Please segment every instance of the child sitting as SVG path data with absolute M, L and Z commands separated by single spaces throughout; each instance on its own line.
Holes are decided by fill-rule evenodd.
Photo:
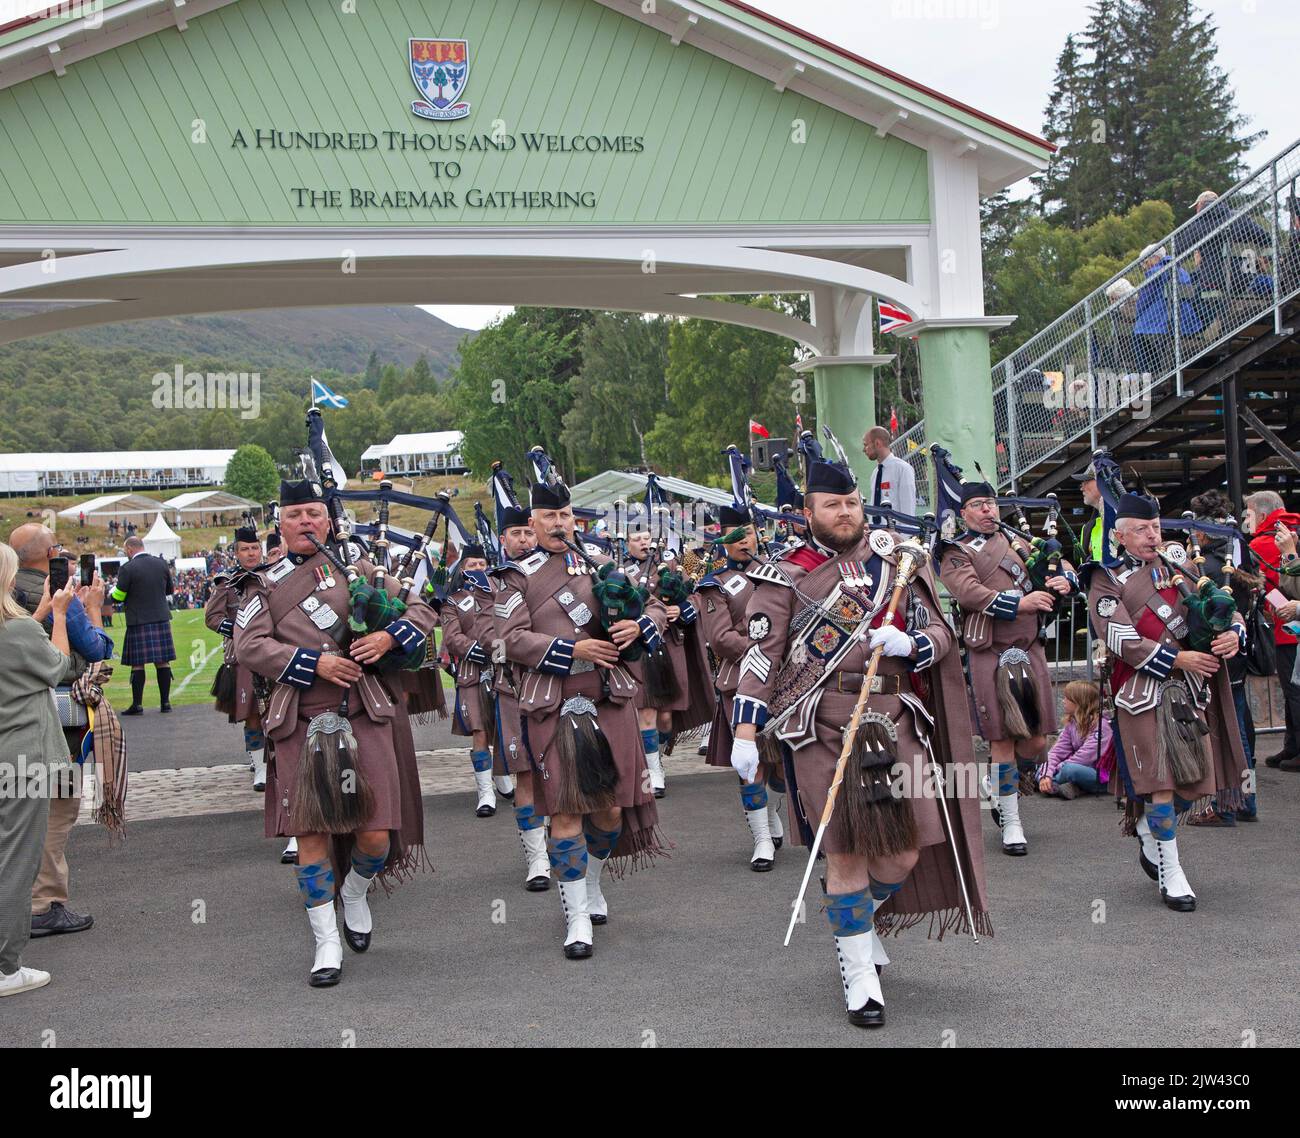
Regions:
M 1066 722 L 1046 761 L 1039 769 L 1039 789 L 1043 794 L 1056 795 L 1066 799 L 1074 799 L 1081 793 L 1095 794 L 1104 792 L 1109 778 L 1109 757 L 1112 739 L 1111 727 L 1105 717 L 1099 715 L 1099 693 L 1097 684 L 1084 681 L 1072 681 L 1064 687 L 1063 702 Z

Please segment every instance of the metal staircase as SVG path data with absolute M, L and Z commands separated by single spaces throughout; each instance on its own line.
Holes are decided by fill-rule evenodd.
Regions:
M 1042 494 L 1085 467 L 1095 446 L 1108 445 L 1141 474 L 1154 492 L 1182 497 L 1223 483 L 1225 412 L 1234 423 L 1239 415 L 1262 442 L 1253 448 L 1230 436 L 1226 447 L 1241 445 L 1245 465 L 1283 451 L 1275 444 L 1300 439 L 1300 420 L 1291 413 L 1300 396 L 1300 351 L 1291 334 L 1300 324 L 1300 143 L 1299 139 L 1167 236 L 1145 263 L 1135 260 L 993 368 L 998 490 Z M 924 420 L 894 441 L 893 451 L 916 466 L 918 489 L 929 482 Z M 1250 404 L 1237 404 L 1239 382 Z

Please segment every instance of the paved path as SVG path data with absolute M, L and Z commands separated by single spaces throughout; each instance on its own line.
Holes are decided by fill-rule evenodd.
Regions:
M 375 903 L 376 943 L 366 956 L 346 955 L 343 985 L 329 991 L 308 988 L 309 935 L 289 868 L 278 865 L 279 840 L 263 838 L 258 797 L 242 789 L 247 774 L 235 764 L 137 773 L 132 782 L 129 841 L 113 849 L 98 826 L 77 827 L 70 842 L 75 904 L 96 914 L 91 932 L 33 942 L 24 961 L 54 972 L 49 988 L 4 1003 L 0 1045 L 38 1045 L 49 1028 L 60 1045 L 553 1045 L 909 1045 L 1242 1045 L 1294 1045 L 1300 1037 L 1300 1001 L 1294 981 L 1296 915 L 1300 910 L 1296 834 L 1300 778 L 1261 768 L 1262 822 L 1229 830 L 1181 831 L 1184 862 L 1201 898 L 1196 914 L 1174 914 L 1162 906 L 1108 800 L 1030 800 L 1023 808 L 1032 848 L 1026 860 L 1000 856 L 990 821 L 984 833 L 996 936 L 977 945 L 958 937 L 930 943 L 918 929 L 887 945 L 895 960 L 884 975 L 890 1024 L 883 1032 L 865 1033 L 845 1024 L 829 931 L 814 905 L 789 950 L 781 947 L 785 916 L 803 867 L 799 851 L 783 851 L 772 874 L 751 874 L 734 781 L 724 773 L 702 773 L 693 754 L 670 760 L 670 794 L 661 805 L 664 828 L 678 846 L 672 858 L 610 886 L 611 923 L 597 932 L 594 960 L 569 963 L 559 953 L 562 923 L 556 893 L 527 894 L 512 814 L 475 819 L 464 750 L 427 746 L 421 757 L 431 856 L 437 868 Z M 214 744 L 205 732 L 186 742 L 186 759 L 212 757 Z

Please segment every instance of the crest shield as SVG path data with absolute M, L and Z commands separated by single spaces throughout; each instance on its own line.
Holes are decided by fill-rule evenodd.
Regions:
M 459 100 L 467 84 L 468 68 L 468 41 L 451 39 L 422 39 L 410 38 L 409 43 L 409 61 L 412 78 L 422 98 L 411 103 L 411 113 L 423 118 L 436 121 L 452 121 L 468 117 L 471 104 Z

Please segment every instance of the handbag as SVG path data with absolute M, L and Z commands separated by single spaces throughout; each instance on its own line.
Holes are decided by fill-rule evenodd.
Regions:
M 1247 673 L 1258 676 L 1273 676 L 1276 672 L 1276 656 L 1273 626 L 1265 611 L 1265 606 L 1256 599 L 1247 620 L 1248 634 L 1246 650 Z
M 82 728 L 88 726 L 89 720 L 87 709 L 84 705 L 73 698 L 71 688 L 56 688 L 53 692 L 61 726 L 65 728 Z

